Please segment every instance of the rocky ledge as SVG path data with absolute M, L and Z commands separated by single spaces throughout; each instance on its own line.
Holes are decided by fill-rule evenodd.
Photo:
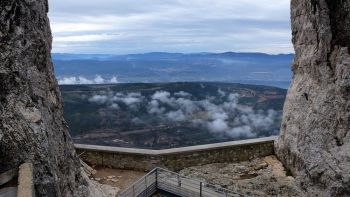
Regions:
M 189 167 L 180 171 L 180 174 L 185 176 L 217 185 L 248 196 L 261 196 L 266 197 L 271 196 L 289 196 L 294 197 L 305 196 L 297 187 L 295 183 L 295 179 L 286 172 L 282 164 L 277 159 L 275 156 L 268 156 L 266 157 L 260 158 L 250 161 L 235 163 L 217 163 L 200 166 Z

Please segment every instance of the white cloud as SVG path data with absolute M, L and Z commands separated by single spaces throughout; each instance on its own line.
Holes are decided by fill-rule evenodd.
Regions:
M 100 31 L 104 30 L 109 27 L 108 25 L 104 24 L 96 24 L 86 21 L 86 23 L 81 23 L 78 21 L 76 22 L 56 22 L 52 23 L 51 28 L 53 32 L 57 34 L 60 33 L 66 33 L 83 32 L 96 31 Z M 63 40 L 59 40 L 56 36 L 56 38 L 53 38 L 57 41 L 61 41 Z M 63 19 L 58 19 L 58 21 L 63 20 L 63 21 L 67 19 L 61 18 Z
M 91 35 L 83 35 L 65 36 L 60 36 L 54 37 L 54 42 L 62 42 L 60 43 L 69 42 L 86 42 L 99 41 L 103 41 L 112 40 L 117 37 L 113 35 L 99 34 L 95 34 Z
M 159 100 L 163 102 L 167 102 L 169 100 L 170 94 L 169 92 L 163 91 L 158 91 L 154 93 L 152 97 L 152 99 Z
M 108 101 L 108 97 L 105 95 L 95 95 L 89 99 L 90 102 L 94 102 L 99 104 L 103 104 L 107 102 Z
M 158 101 L 157 100 L 154 100 L 150 101 L 150 102 L 148 106 L 148 113 L 153 114 L 162 114 L 164 113 L 166 109 L 164 107 L 160 107 L 160 105 Z
M 112 103 L 110 106 L 110 108 L 115 110 L 116 109 L 120 109 L 119 105 L 115 103 Z
M 114 76 L 110 79 L 110 83 L 118 83 L 118 80 L 116 76 Z
M 125 105 L 128 109 L 135 111 L 139 110 L 140 103 L 142 103 L 144 98 L 140 93 L 133 92 L 124 94 L 125 93 L 121 93 L 105 92 L 100 92 L 99 94 L 93 95 L 91 98 L 87 99 L 91 102 L 94 102 L 101 105 L 107 105 L 108 108 L 112 110 L 119 110 L 121 107 L 121 105 Z
M 77 78 L 75 77 L 65 77 L 61 79 L 58 79 L 58 83 L 63 85 L 68 84 L 78 84 L 77 82 Z
M 165 103 L 169 105 L 173 105 L 174 103 L 175 98 L 174 100 L 174 98 L 170 97 L 170 93 L 165 91 L 159 91 L 155 92 L 152 96 L 152 99 L 155 100 L 157 100 L 163 103 Z
M 198 110 L 198 105 L 194 102 L 191 100 L 184 98 L 179 98 L 175 100 L 176 104 L 175 105 L 179 108 L 181 108 L 184 112 L 186 114 L 191 115 L 196 111 Z M 185 97 L 187 97 L 186 95 Z
M 231 130 L 225 132 L 228 134 L 228 135 L 234 138 L 239 137 L 255 137 L 256 135 L 257 134 L 252 132 L 252 128 L 248 125 L 244 125 L 242 126 L 236 127 L 231 129 Z
M 114 76 L 110 79 L 105 79 L 101 76 L 99 75 L 97 75 L 93 78 L 91 78 L 89 79 L 85 77 L 81 76 L 74 77 L 76 76 L 60 77 L 58 77 L 58 84 L 63 85 L 68 85 L 85 84 L 99 84 L 112 83 L 110 84 L 118 83 L 117 77 L 115 76 Z
M 227 131 L 229 128 L 225 120 L 221 119 L 217 119 L 212 122 L 210 122 L 208 123 L 208 127 L 211 131 L 216 132 L 227 132 Z
M 183 97 L 189 97 L 193 95 L 191 94 L 183 91 L 180 91 L 173 94 L 176 96 Z
M 176 110 L 178 111 L 171 111 L 166 114 L 166 117 L 171 120 L 174 121 L 182 121 L 186 120 L 186 116 L 184 114 L 181 110 Z
M 116 93 L 110 92 L 102 92 L 89 98 L 89 102 L 95 102 L 101 105 L 105 105 L 113 110 L 120 110 L 122 105 L 126 105 L 129 109 L 136 111 L 142 108 L 147 110 L 148 115 L 153 117 L 157 120 L 177 122 L 180 121 L 188 121 L 189 126 L 200 127 L 216 134 L 223 134 L 234 138 L 241 137 L 253 137 L 257 136 L 259 132 L 276 132 L 270 130 L 275 127 L 275 122 L 280 119 L 277 112 L 273 110 L 255 110 L 251 107 L 239 104 L 240 94 L 232 94 L 226 95 L 223 101 L 218 104 L 209 98 L 202 100 L 189 99 L 187 94 L 181 94 L 185 97 L 179 97 L 179 93 L 174 98 L 169 91 L 157 91 L 153 95 L 145 96 L 138 92 L 130 92 L 126 93 L 120 92 Z M 143 122 L 142 118 L 138 117 L 139 118 L 132 121 L 136 124 L 143 123 L 147 124 L 147 122 Z
M 221 97 L 222 97 L 226 96 L 226 92 L 221 90 L 222 89 L 218 89 L 218 92 Z
M 124 104 L 130 108 L 134 109 L 135 111 L 137 108 L 137 104 L 141 103 L 143 100 L 143 98 L 140 93 L 137 93 L 134 92 L 125 94 L 121 93 L 118 93 L 113 96 L 110 96 L 109 100 L 112 102 L 119 102 Z
M 105 82 L 105 80 L 99 75 L 97 75 L 94 80 L 95 83 L 97 84 L 101 84 Z

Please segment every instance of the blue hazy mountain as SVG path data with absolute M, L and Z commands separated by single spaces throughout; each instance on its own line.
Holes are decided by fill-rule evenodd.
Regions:
M 268 85 L 287 88 L 291 79 L 291 70 L 290 66 L 294 56 L 293 54 L 287 54 L 273 55 L 261 53 L 238 53 L 234 52 L 218 53 L 195 53 L 191 54 L 175 53 L 154 52 L 152 53 L 120 55 L 98 54 L 52 54 L 54 63 L 56 76 L 60 79 L 67 77 L 77 77 L 92 78 L 98 75 L 104 78 L 109 78 L 116 76 L 119 82 L 125 83 L 132 82 L 163 82 L 200 81 L 235 82 L 251 84 Z

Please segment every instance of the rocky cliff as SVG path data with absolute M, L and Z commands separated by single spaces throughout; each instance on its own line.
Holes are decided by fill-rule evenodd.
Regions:
M 293 41 L 296 54 L 292 68 L 294 75 L 292 83 L 289 89 L 285 105 L 280 137 L 276 149 L 277 155 L 284 164 L 298 179 L 301 187 L 310 193 L 310 196 L 350 196 L 350 190 L 350 71 L 350 57 L 349 53 L 350 41 L 350 0 L 292 0 L 291 6 Z
M 50 55 L 52 39 L 47 15 L 48 9 L 48 0 L 1 0 L 0 5 L 0 173 L 19 166 L 22 162 L 32 162 L 34 166 L 36 196 L 87 196 L 89 192 L 89 181 L 81 170 L 80 162 L 76 154 L 63 117 L 62 104 L 56 80 L 53 74 L 53 68 Z

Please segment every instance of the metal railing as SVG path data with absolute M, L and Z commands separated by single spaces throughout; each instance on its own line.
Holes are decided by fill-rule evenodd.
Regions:
M 201 181 L 192 179 L 181 175 L 177 173 L 164 169 L 160 168 L 155 168 L 150 172 L 136 182 L 125 190 L 120 193 L 118 197 L 148 197 L 154 194 L 158 191 L 163 191 L 168 192 L 175 195 L 183 197 L 241 197 L 245 195 L 243 195 L 224 188 Z

